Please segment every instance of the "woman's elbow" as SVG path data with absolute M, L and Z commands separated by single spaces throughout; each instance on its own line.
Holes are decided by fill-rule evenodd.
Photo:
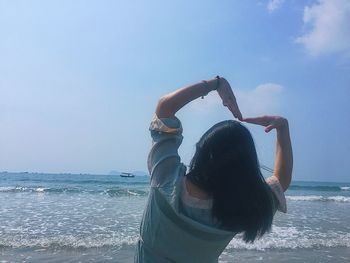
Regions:
M 159 118 L 169 118 L 174 116 L 174 113 L 172 109 L 171 102 L 168 97 L 167 95 L 163 96 L 158 100 L 158 103 L 156 109 L 156 114 L 158 117 Z

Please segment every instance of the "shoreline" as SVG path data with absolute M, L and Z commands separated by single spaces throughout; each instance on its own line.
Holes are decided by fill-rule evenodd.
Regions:
M 83 176 L 115 176 L 119 175 L 119 173 L 115 174 L 107 173 L 95 173 L 83 172 L 79 173 L 75 172 L 43 172 L 23 171 L 0 171 L 0 175 L 52 175 L 50 176 L 57 175 L 79 176 L 85 175 Z M 294 179 L 291 183 L 292 186 L 294 181 L 294 183 L 300 182 L 303 183 L 323 183 L 328 184 L 326 183 L 335 184 L 350 184 L 350 181 L 324 181 L 308 180 L 304 180 L 300 179 L 296 180 Z M 135 171 L 130 173 L 136 173 L 135 176 L 138 177 L 147 177 L 151 176 L 146 172 L 140 171 Z

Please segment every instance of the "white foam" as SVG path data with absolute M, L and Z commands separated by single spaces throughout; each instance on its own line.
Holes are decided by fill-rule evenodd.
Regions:
M 330 196 L 332 197 L 328 197 L 328 199 L 333 201 L 340 202 L 350 202 L 350 197 L 340 196 Z
M 311 195 L 307 195 L 309 196 L 286 196 L 287 201 L 288 200 L 297 201 L 322 201 L 323 199 L 323 197 L 321 196 Z
M 344 196 L 331 196 L 327 197 L 325 196 L 311 195 L 308 195 L 304 196 L 286 196 L 287 201 L 288 200 L 295 201 L 321 201 L 325 202 L 330 201 L 339 202 L 343 202 L 347 203 L 350 202 L 350 197 Z
M 46 247 L 69 248 L 97 248 L 105 246 L 110 246 L 119 247 L 132 245 L 133 246 L 137 243 L 138 235 L 130 236 L 125 235 L 121 234 L 122 235 L 114 235 L 111 237 L 91 236 L 82 238 L 70 235 L 66 235 L 51 237 L 29 238 L 31 237 L 26 238 L 22 236 L 18 238 L 14 237 L 3 238 L 0 242 L 0 247 L 11 247 L 16 248 L 31 247 L 48 248 Z
M 49 188 L 38 187 L 36 188 L 30 188 L 18 186 L 7 186 L 5 187 L 0 187 L 0 192 L 43 192 Z
M 8 192 L 15 189 L 14 187 L 0 187 L 0 192 Z
M 306 248 L 329 247 L 350 247 L 350 233 L 337 231 L 337 232 L 328 231 L 326 232 L 320 232 L 309 228 L 283 227 L 273 226 L 272 232 L 266 235 L 261 239 L 256 241 L 252 244 L 246 243 L 242 240 L 241 235 L 236 236 L 229 244 L 226 251 L 234 249 L 253 250 L 263 251 L 267 249 L 291 249 Z M 9 236 L 0 240 L 0 247 L 12 247 L 17 248 L 30 247 L 34 247 L 38 249 L 50 247 L 61 248 L 97 248 L 107 246 L 119 248 L 126 246 L 135 246 L 138 239 L 138 235 L 136 231 L 132 234 L 120 233 L 116 233 L 112 235 L 93 235 L 85 236 L 61 235 L 48 237 L 20 236 Z
M 340 187 L 340 189 L 345 191 L 350 190 L 350 187 L 346 186 L 347 187 Z
M 250 243 L 246 243 L 242 240 L 241 236 L 237 236 L 233 239 L 232 239 L 227 248 L 228 249 L 233 249 L 256 250 L 262 251 L 268 249 L 291 249 L 304 248 L 327 247 L 336 247 L 341 246 L 346 247 L 350 247 L 350 233 L 340 232 L 329 232 L 331 231 L 325 233 L 319 232 L 309 229 L 298 230 L 296 227 L 280 227 L 274 226 L 272 232 L 268 234 L 266 234 L 263 238 L 256 241 L 252 244 Z
M 26 187 L 14 186 L 9 186 L 5 187 L 0 187 L 0 192 L 17 192 L 26 191 L 27 189 Z
M 137 193 L 130 190 L 127 190 L 127 193 L 130 195 L 139 196 L 141 195 Z

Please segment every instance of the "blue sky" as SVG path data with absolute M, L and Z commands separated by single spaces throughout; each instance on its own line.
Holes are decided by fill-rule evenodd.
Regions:
M 245 117 L 268 114 L 283 115 L 289 119 L 294 151 L 294 180 L 350 181 L 347 165 L 350 161 L 350 26 L 350 2 L 345 0 L 299 1 L 294 0 L 254 1 L 138 1 L 0 1 L 0 128 L 0 170 L 18 171 L 107 173 L 111 170 L 146 170 L 146 159 L 150 145 L 148 128 L 158 97 L 175 89 L 219 74 L 230 81 Z M 194 145 L 202 133 L 214 123 L 231 117 L 213 92 L 203 100 L 197 100 L 179 112 L 184 128 L 184 141 L 180 151 L 184 163 L 188 163 L 194 151 Z M 253 134 L 261 163 L 273 167 L 275 133 L 265 134 L 262 129 L 248 125 Z

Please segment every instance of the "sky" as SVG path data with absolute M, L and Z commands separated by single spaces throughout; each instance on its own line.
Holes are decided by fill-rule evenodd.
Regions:
M 279 115 L 289 120 L 294 156 L 293 180 L 350 182 L 350 142 L 350 2 L 346 0 L 329 0 L 301 1 L 297 0 L 247 1 L 212 0 L 188 1 L 135 0 L 71 1 L 66 0 L 38 1 L 0 0 L 0 171 L 60 172 L 107 174 L 112 170 L 123 171 L 147 170 L 146 160 L 151 144 L 148 128 L 159 97 L 178 88 L 220 75 L 229 80 L 244 116 Z M 194 146 L 201 135 L 213 124 L 232 117 L 214 92 L 203 99 L 197 99 L 177 113 L 184 127 L 184 140 L 179 152 L 184 163 L 188 164 L 194 152 Z M 275 149 L 275 132 L 266 134 L 262 128 L 247 124 L 253 135 L 261 163 L 273 168 Z

